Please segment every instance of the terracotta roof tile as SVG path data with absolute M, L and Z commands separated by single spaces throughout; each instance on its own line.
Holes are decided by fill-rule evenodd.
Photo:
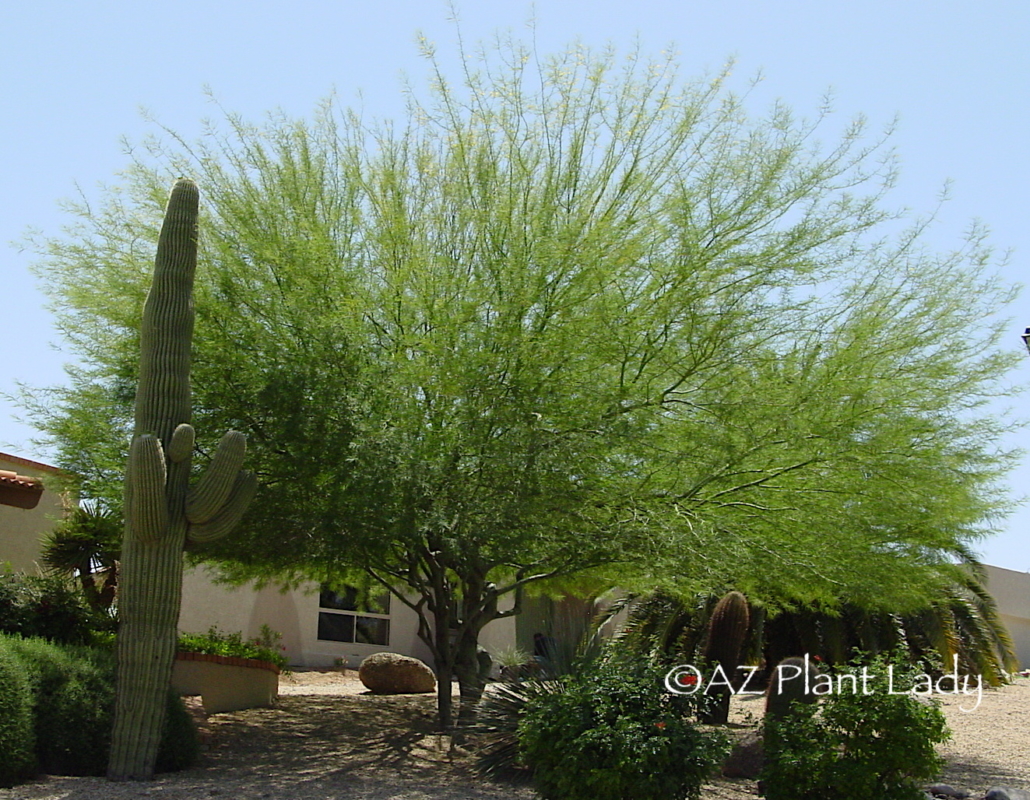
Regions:
M 25 509 L 35 508 L 38 504 L 43 492 L 42 482 L 37 478 L 20 475 L 8 470 L 0 470 L 0 504 L 8 505 Z

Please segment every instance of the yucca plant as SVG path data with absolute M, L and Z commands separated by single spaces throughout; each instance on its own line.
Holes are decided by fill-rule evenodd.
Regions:
M 86 599 L 95 612 L 109 613 L 115 601 L 123 526 L 121 516 L 99 505 L 77 507 L 55 527 L 44 543 L 41 558 L 48 572 L 77 577 Z

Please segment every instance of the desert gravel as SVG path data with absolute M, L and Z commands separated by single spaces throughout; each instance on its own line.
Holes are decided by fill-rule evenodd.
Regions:
M 199 765 L 184 772 L 162 775 L 147 783 L 112 783 L 100 778 L 47 777 L 0 792 L 0 800 L 125 800 L 129 798 L 258 800 L 531 800 L 536 796 L 530 789 L 485 781 L 471 773 L 469 754 L 432 731 L 434 698 L 430 696 L 375 697 L 364 692 L 354 673 L 299 671 L 281 681 L 278 706 L 204 717 L 198 709 L 205 749 Z M 1005 784 L 1030 790 L 1030 680 L 1022 679 L 1016 684 L 985 693 L 980 707 L 966 714 L 959 707 L 971 705 L 969 698 L 944 697 L 944 706 L 954 737 L 941 749 L 949 763 L 942 780 L 980 797 L 991 784 Z M 754 782 L 721 780 L 708 785 L 702 795 L 707 800 L 751 800 L 758 795 Z M 732 720 L 741 724 L 760 716 L 761 698 L 736 698 Z

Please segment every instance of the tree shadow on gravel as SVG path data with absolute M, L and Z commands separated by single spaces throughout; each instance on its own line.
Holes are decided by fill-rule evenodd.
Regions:
M 470 759 L 468 753 L 452 745 L 449 737 L 434 732 L 435 698 L 416 695 L 384 697 L 370 695 L 342 696 L 289 695 L 280 697 L 276 707 L 213 715 L 208 720 L 211 736 L 210 748 L 204 757 L 200 767 L 255 772 L 325 773 L 328 769 L 340 773 L 388 769 L 400 772 L 411 772 L 464 770 Z

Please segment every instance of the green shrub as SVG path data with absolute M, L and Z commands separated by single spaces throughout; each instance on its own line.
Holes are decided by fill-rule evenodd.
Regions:
M 113 629 L 114 622 L 111 617 L 98 614 L 91 609 L 84 597 L 81 588 L 61 576 L 32 576 L 6 571 L 0 574 L 0 633 L 42 638 L 65 644 L 91 644 L 97 632 Z
M 545 800 L 675 800 L 698 797 L 703 783 L 726 754 L 727 742 L 721 734 L 701 729 L 690 720 L 697 710 L 697 699 L 669 694 L 663 685 L 666 669 L 637 661 L 609 657 L 581 675 L 565 678 L 555 691 L 534 696 L 527 702 L 519 726 L 519 744 L 522 757 L 532 770 L 536 789 Z
M 870 679 L 864 684 L 859 679 L 857 692 L 847 683 L 842 684 L 844 690 L 827 694 L 818 705 L 795 703 L 783 718 L 766 720 L 765 766 L 762 777 L 767 800 L 822 800 L 827 797 L 861 797 L 867 800 L 922 800 L 921 783 L 936 777 L 944 762 L 935 752 L 935 746 L 949 737 L 944 714 L 933 700 L 904 693 L 915 685 L 915 669 L 908 666 L 894 666 L 892 685 L 888 684 L 887 660 L 879 658 L 867 663 L 853 662 L 850 668 L 860 675 L 864 665 Z
M 219 631 L 216 627 L 211 627 L 205 634 L 180 633 L 178 647 L 180 651 L 260 660 L 276 664 L 281 670 L 285 668 L 288 662 L 279 643 L 282 635 L 263 625 L 261 637 L 248 641 L 244 640 L 241 633 L 227 633 Z
M 102 774 L 106 764 L 111 714 L 114 700 L 113 657 L 110 653 L 82 647 L 61 646 L 39 639 L 10 639 L 7 646 L 22 662 L 31 688 L 38 769 L 49 774 L 72 775 L 89 775 Z
M 8 786 L 20 779 L 32 774 L 35 765 L 34 752 L 34 735 L 32 721 L 32 698 L 28 680 L 21 662 L 6 646 L 6 637 L 0 637 L 0 786 Z
M 39 639 L 0 636 L 0 652 L 16 664 L 23 683 L 28 704 L 29 746 L 36 767 L 45 773 L 64 775 L 103 775 L 106 771 L 112 731 L 116 669 L 114 653 L 110 649 L 60 645 Z M 200 751 L 195 726 L 181 698 L 170 690 L 157 765 L 158 772 L 184 769 L 194 763 Z M 24 777 L 26 770 L 21 770 L 16 777 Z

